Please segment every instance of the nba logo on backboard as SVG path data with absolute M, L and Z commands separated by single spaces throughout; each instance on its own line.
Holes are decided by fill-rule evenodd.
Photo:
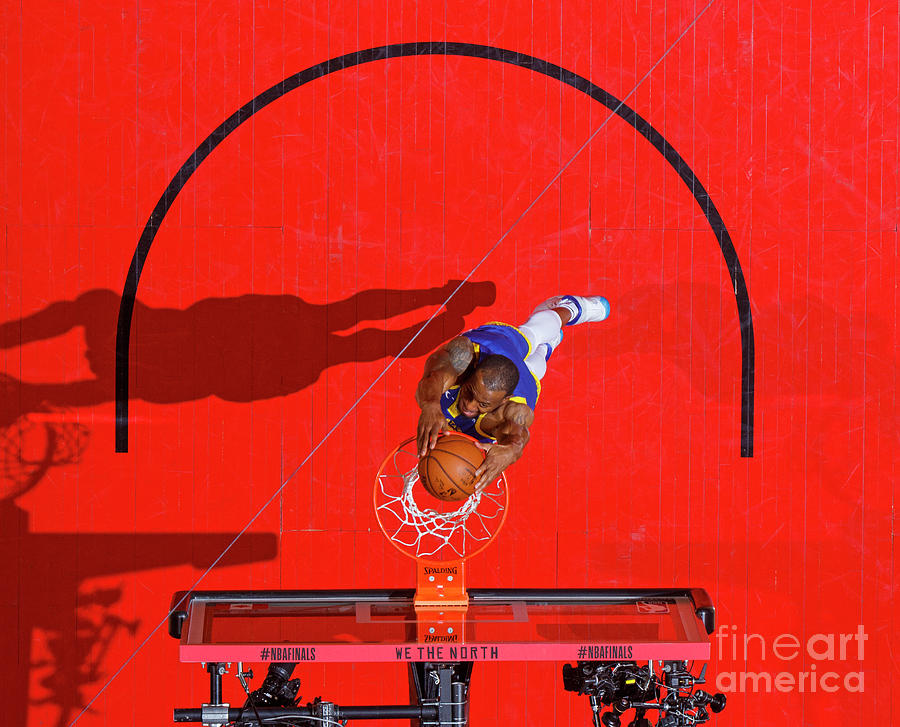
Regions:
M 670 610 L 668 604 L 664 602 L 644 601 L 638 601 L 636 604 L 637 612 L 643 614 L 668 614 Z

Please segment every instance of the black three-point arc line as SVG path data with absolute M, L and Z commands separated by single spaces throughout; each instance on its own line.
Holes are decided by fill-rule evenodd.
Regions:
M 296 88 L 332 73 L 366 63 L 400 57 L 438 55 L 467 56 L 506 63 L 541 73 L 581 91 L 610 110 L 630 125 L 656 148 L 679 175 L 702 210 L 718 242 L 731 279 L 737 305 L 742 347 L 740 449 L 741 457 L 753 457 L 754 387 L 754 338 L 748 291 L 740 263 L 729 233 L 709 195 L 685 161 L 659 131 L 627 105 L 585 78 L 541 59 L 497 47 L 451 42 L 426 42 L 387 45 L 348 54 L 325 61 L 291 76 L 263 92 L 232 114 L 204 140 L 185 162 L 167 186 L 148 219 L 135 250 L 123 289 L 117 325 L 115 394 L 116 400 L 115 447 L 117 452 L 127 452 L 128 442 L 129 350 L 131 321 L 140 277 L 153 241 L 165 217 L 179 193 L 199 166 L 220 143 L 257 112 Z

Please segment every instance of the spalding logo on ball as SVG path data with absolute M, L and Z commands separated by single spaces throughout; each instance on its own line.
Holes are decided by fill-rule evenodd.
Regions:
M 433 496 L 443 501 L 455 501 L 464 500 L 474 492 L 475 472 L 485 460 L 485 452 L 469 437 L 458 434 L 445 434 L 440 436 L 433 449 L 420 459 L 418 466 L 419 477 L 425 489 Z

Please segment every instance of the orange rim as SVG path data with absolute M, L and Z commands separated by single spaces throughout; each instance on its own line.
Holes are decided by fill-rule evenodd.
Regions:
M 503 508 L 500 520 L 495 530 L 483 544 L 472 552 L 465 555 L 443 560 L 423 557 L 408 552 L 389 535 L 379 513 L 379 504 L 378 499 L 380 479 L 386 467 L 400 450 L 417 438 L 411 437 L 402 442 L 389 452 L 381 464 L 374 479 L 373 498 L 373 507 L 378 525 L 388 542 L 404 555 L 416 561 L 426 563 L 441 563 L 451 560 L 463 562 L 479 554 L 492 543 L 504 526 L 509 510 L 509 490 L 505 472 L 501 472 L 498 480 L 503 482 Z M 444 436 L 451 434 L 464 437 L 474 442 L 479 442 L 474 437 L 460 432 L 450 432 L 439 435 Z

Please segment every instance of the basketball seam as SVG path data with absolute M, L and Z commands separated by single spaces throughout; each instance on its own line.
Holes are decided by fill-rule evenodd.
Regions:
M 462 460 L 467 464 L 474 467 L 477 469 L 476 465 L 461 455 L 448 449 L 444 449 L 437 446 L 431 452 L 439 451 L 447 455 L 455 457 Z M 484 459 L 482 456 L 482 463 Z
M 453 479 L 450 475 L 434 457 L 429 453 L 427 457 L 427 468 L 429 490 L 433 496 L 439 499 L 447 501 L 438 493 L 448 493 L 447 487 L 451 486 L 463 494 L 466 492 L 458 487 Z M 432 465 L 438 466 L 445 476 L 438 478 L 442 487 L 439 487 L 432 477 L 431 469 Z
M 432 492 L 433 496 L 440 498 L 438 493 L 442 492 L 442 490 L 436 486 L 435 482 L 432 478 L 432 474 L 431 470 L 433 465 L 437 464 L 429 452 L 427 456 L 427 463 L 426 470 L 428 474 L 429 488 Z
M 435 465 L 439 467 L 444 474 L 457 490 L 467 495 L 471 495 L 471 492 L 467 492 L 446 469 L 442 464 L 433 457 L 429 457 L 429 462 L 433 461 Z M 445 450 L 440 450 L 442 453 L 451 455 L 460 459 L 470 467 L 472 467 L 471 463 L 459 456 Z M 472 474 L 474 477 L 474 473 L 477 468 L 472 468 Z

